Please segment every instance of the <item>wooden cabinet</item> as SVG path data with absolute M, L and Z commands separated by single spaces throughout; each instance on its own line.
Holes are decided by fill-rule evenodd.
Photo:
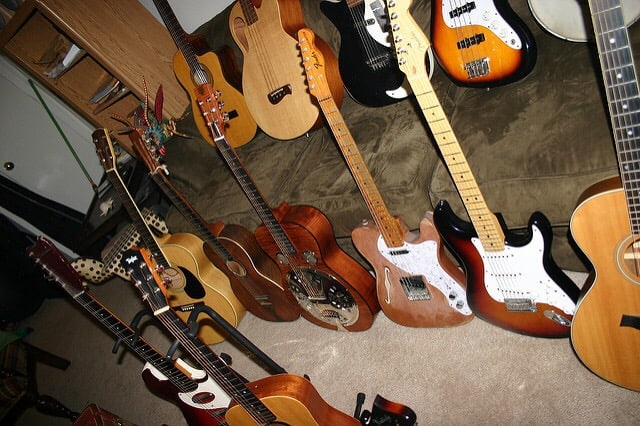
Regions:
M 0 32 L 0 46 L 3 52 L 95 126 L 111 129 L 122 128 L 121 124 L 112 118 L 112 114 L 126 116 L 142 102 L 145 96 L 143 78 L 146 82 L 149 93 L 149 101 L 153 103 L 157 88 L 162 85 L 164 94 L 163 111 L 165 118 L 179 118 L 189 105 L 188 96 L 177 80 L 173 72 L 173 57 L 177 49 L 168 31 L 137 0 L 26 0 Z M 128 89 L 120 92 L 121 96 L 97 104 L 88 102 L 99 90 L 115 79 Z M 83 51 L 67 70 L 56 78 L 49 78 L 44 74 L 62 60 L 73 44 Z M 117 141 L 131 153 L 128 137 L 121 137 Z

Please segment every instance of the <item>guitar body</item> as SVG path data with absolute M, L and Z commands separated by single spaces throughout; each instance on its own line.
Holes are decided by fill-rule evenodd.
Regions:
M 337 245 L 331 224 L 319 210 L 309 206 L 291 206 L 283 202 L 278 208 L 274 210 L 274 214 L 288 238 L 294 246 L 296 253 L 288 256 L 296 265 L 284 262 L 280 247 L 264 224 L 256 228 L 255 235 L 259 245 L 280 267 L 284 283 L 290 291 L 293 300 L 300 304 L 302 315 L 308 320 L 320 326 L 331 329 L 353 331 L 362 331 L 371 327 L 375 314 L 380 309 L 375 292 L 375 280 L 365 268 L 347 254 Z M 300 271 L 311 283 L 313 289 L 296 279 L 296 271 Z
M 610 382 L 629 389 L 640 391 L 640 280 L 636 263 L 633 258 L 633 246 L 639 239 L 631 233 L 626 200 L 620 179 L 616 177 L 596 184 L 585 192 L 572 216 L 570 226 L 571 232 L 578 245 L 593 264 L 594 269 L 582 291 L 571 326 L 571 340 L 577 356 L 592 372 Z
M 163 272 L 163 277 L 170 278 L 172 286 L 168 288 L 167 297 L 170 305 L 176 312 L 180 318 L 186 322 L 194 306 L 201 303 L 210 307 L 235 328 L 247 311 L 234 294 L 227 276 L 210 262 L 203 250 L 203 241 L 191 234 L 183 233 L 176 234 L 166 234 L 157 238 L 158 244 L 172 267 Z M 197 335 L 204 343 L 210 344 L 218 343 L 226 339 L 226 333 L 220 332 L 209 317 L 204 316 L 199 321 L 200 327 Z
M 309 381 L 299 376 L 288 374 L 281 374 L 266 377 L 246 385 L 276 417 L 276 421 L 268 424 L 281 425 L 310 426 L 327 425 L 361 425 L 358 420 L 328 405 Z M 231 426 L 259 425 L 264 423 L 259 423 L 246 411 L 233 400 L 231 405 L 226 414 L 227 423 Z
M 570 326 L 579 292 L 578 288 L 554 262 L 550 254 L 552 234 L 548 220 L 539 212 L 534 213 L 530 219 L 527 233 L 522 235 L 506 232 L 505 250 L 497 252 L 484 252 L 472 225 L 455 216 L 447 202 L 441 200 L 434 212 L 434 222 L 446 245 L 458 259 L 465 270 L 467 282 L 467 299 L 475 315 L 493 324 L 508 330 L 537 337 L 569 337 Z M 501 221 L 501 226 L 506 231 L 506 227 Z
M 407 97 L 410 91 L 405 83 L 406 77 L 400 70 L 388 34 L 385 29 L 385 44 L 379 43 L 369 32 L 369 27 L 373 26 L 377 31 L 382 31 L 382 25 L 387 23 L 386 19 L 379 22 L 372 12 L 369 20 L 366 12 L 371 10 L 370 3 L 376 3 L 371 0 L 366 0 L 350 7 L 345 0 L 330 0 L 320 2 L 320 8 L 338 30 L 341 37 L 341 42 L 338 60 L 341 78 L 350 96 L 359 103 L 372 107 L 378 107 L 388 105 L 399 101 Z M 384 10 L 384 3 L 380 0 L 377 5 Z
M 534 38 L 527 26 L 513 11 L 506 0 L 477 0 L 471 3 L 436 1 L 432 2 L 431 40 L 437 57 L 444 70 L 456 84 L 473 87 L 490 87 L 508 83 L 522 78 L 532 70 L 538 57 Z
M 404 232 L 406 244 L 401 248 L 388 249 L 375 223 L 370 220 L 352 231 L 352 240 L 354 245 L 373 267 L 376 277 L 376 285 L 378 301 L 385 315 L 395 322 L 405 326 L 420 327 L 440 327 L 460 325 L 473 319 L 473 315 L 466 301 L 464 285 L 464 274 L 445 254 L 437 231 L 433 223 L 432 216 L 429 212 L 421 221 L 419 235 L 412 234 L 400 218 L 398 220 Z M 407 282 L 408 289 L 402 284 Z
M 300 317 L 300 311 L 297 303 L 291 300 L 288 289 L 282 287 L 282 278 L 280 270 L 276 263 L 261 249 L 252 233 L 245 228 L 238 225 L 232 225 L 215 224 L 210 227 L 211 232 L 232 256 L 234 260 L 218 266 L 222 271 L 227 271 L 233 292 L 248 311 L 262 319 L 269 321 L 294 321 Z M 209 245 L 204 245 L 204 252 L 214 264 L 225 261 L 214 252 Z
M 252 0 L 242 0 L 254 8 L 256 19 L 253 23 L 243 13 L 241 1 L 236 2 L 230 13 L 229 23 L 232 36 L 244 55 L 242 82 L 245 99 L 251 113 L 262 130 L 273 138 L 284 140 L 296 138 L 322 123 L 319 107 L 308 92 L 296 38 L 292 35 L 300 28 L 306 27 L 299 0 L 263 0 L 255 3 L 260 5 L 254 7 Z M 328 68 L 329 80 L 332 85 L 332 92 L 341 105 L 344 91 L 337 66 L 337 59 L 336 64 Z M 327 56 L 335 56 L 327 44 L 319 40 Z
M 229 114 L 229 119 L 225 124 L 225 130 L 229 143 L 235 147 L 241 146 L 252 140 L 257 130 L 257 125 L 249 110 L 242 93 L 226 80 L 219 57 L 212 51 L 198 56 L 198 61 L 210 75 L 214 89 L 222 93 L 218 99 L 224 102 L 225 111 Z M 200 134 L 210 145 L 215 146 L 210 131 L 205 122 L 199 107 L 193 90 L 196 85 L 193 79 L 190 68 L 182 52 L 178 50 L 173 59 L 174 72 L 179 82 L 190 95 L 194 120 Z

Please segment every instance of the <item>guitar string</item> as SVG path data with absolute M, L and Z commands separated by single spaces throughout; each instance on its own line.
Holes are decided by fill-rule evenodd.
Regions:
M 475 61 L 482 59 L 482 54 L 478 52 L 479 48 L 478 44 L 472 43 L 473 37 L 472 30 L 471 11 L 456 14 L 451 18 L 454 26 L 454 32 L 459 43 L 463 43 L 466 39 L 470 42 L 470 47 L 459 46 L 455 46 L 459 53 L 463 63 L 463 67 L 467 73 L 469 79 L 471 79 L 467 66 L 475 67 Z M 469 4 L 462 0 L 463 4 L 459 3 L 454 0 L 449 0 L 449 6 L 451 11 L 463 9 L 465 5 Z M 444 20 L 444 16 L 442 16 L 443 22 Z
M 253 52 L 262 71 L 265 81 L 270 93 L 271 93 L 278 88 L 277 79 L 278 78 L 272 66 L 270 58 L 268 56 L 269 49 L 264 44 L 264 38 L 261 33 L 261 29 L 257 12 L 251 0 L 240 0 L 242 8 L 243 15 L 245 18 L 247 38 L 251 40 L 256 47 Z M 249 18 L 245 15 L 250 12 L 255 18 L 254 22 L 248 23 Z
M 345 0 L 351 19 L 351 21 L 357 33 L 371 68 L 376 71 L 378 67 L 378 61 L 379 53 L 381 49 L 377 48 L 377 43 L 368 33 L 364 19 L 365 15 L 363 1 L 360 1 L 359 4 L 351 5 Z

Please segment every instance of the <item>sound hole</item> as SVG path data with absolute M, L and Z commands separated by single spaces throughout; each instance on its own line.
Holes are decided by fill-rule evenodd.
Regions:
M 636 284 L 640 284 L 640 237 L 631 235 L 625 238 L 618 247 L 617 256 L 618 267 L 624 276 L 630 281 Z

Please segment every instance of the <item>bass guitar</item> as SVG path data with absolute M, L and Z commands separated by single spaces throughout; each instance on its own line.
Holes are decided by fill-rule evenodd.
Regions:
M 246 311 L 232 291 L 228 277 L 210 262 L 203 250 L 203 241 L 191 234 L 184 233 L 176 234 L 167 234 L 156 237 L 143 219 L 141 213 L 118 172 L 112 142 L 106 129 L 97 129 L 92 135 L 96 150 L 107 177 L 121 200 L 139 234 L 143 246 L 150 250 L 156 260 L 162 267 L 163 278 L 169 285 L 169 295 L 171 307 L 177 310 L 183 319 L 187 319 L 196 304 L 204 304 L 215 310 L 218 314 L 235 327 L 243 317 Z M 216 328 L 213 322 L 203 321 L 199 330 L 199 337 L 209 344 L 221 342 L 225 339 L 226 334 Z
M 576 242 L 592 263 L 594 269 L 583 287 L 571 328 L 571 340 L 577 356 L 591 371 L 602 378 L 625 388 L 640 391 L 640 257 L 638 250 L 640 231 L 637 171 L 640 167 L 640 91 L 627 29 L 623 20 L 621 4 L 618 0 L 589 0 L 608 105 L 619 166 L 620 176 L 597 183 L 585 191 L 580 198 L 571 219 L 570 230 Z
M 345 122 L 326 85 L 325 60 L 314 44 L 314 33 L 309 29 L 301 29 L 298 37 L 310 91 L 317 99 L 350 170 L 373 217 L 373 222 L 366 220 L 351 233 L 355 248 L 373 265 L 375 271 L 378 302 L 386 315 L 393 321 L 406 326 L 423 327 L 434 327 L 458 325 L 469 321 L 474 317 L 467 303 L 464 286 L 464 274 L 445 254 L 430 213 L 425 216 L 420 224 L 420 234 L 411 233 L 401 219 L 393 217 L 388 210 Z
M 242 82 L 243 92 L 250 111 L 261 129 L 272 138 L 285 140 L 295 138 L 307 132 L 321 123 L 320 111 L 307 90 L 299 58 L 295 36 L 298 29 L 306 27 L 300 0 L 238 0 L 230 12 L 229 23 L 232 36 L 244 55 Z M 332 92 L 338 103 L 342 103 L 344 90 L 337 64 L 329 73 L 331 80 Z M 323 41 L 319 41 L 326 56 L 335 56 L 328 45 Z
M 211 83 L 215 89 L 225 94 L 221 98 L 224 102 L 230 118 L 225 124 L 230 144 L 235 147 L 241 146 L 252 140 L 257 130 L 257 124 L 250 112 L 242 93 L 227 80 L 221 58 L 226 58 L 210 51 L 200 51 L 196 52 L 196 48 L 181 26 L 167 0 L 153 0 L 156 7 L 166 27 L 178 48 L 173 60 L 174 72 L 179 82 L 190 96 L 194 120 L 200 134 L 209 144 L 214 145 L 210 135 L 197 106 L 196 100 L 192 95 L 194 86 L 205 83 Z M 228 57 L 235 64 L 233 56 Z M 199 40 L 196 45 L 202 45 Z
M 209 347 L 190 334 L 188 328 L 167 305 L 164 286 L 154 263 L 145 249 L 129 251 L 123 258 L 123 264 L 130 273 L 135 284 L 154 314 L 212 379 L 213 378 L 226 393 L 231 396 L 232 402 L 225 416 L 226 423 L 232 426 L 285 424 L 292 425 L 358 425 L 358 421 L 327 404 L 308 380 L 299 376 L 285 373 L 273 375 L 253 382 L 247 383 L 234 371 Z
M 388 31 L 388 19 L 384 0 L 327 0 L 320 3 L 320 9 L 339 31 L 341 40 L 338 60 L 340 74 L 347 92 L 356 101 L 366 106 L 377 107 L 391 104 L 406 98 L 410 92 L 405 75 L 399 70 Z
M 400 68 L 406 73 L 424 116 L 429 125 L 472 223 L 464 221 L 456 216 L 446 201 L 440 201 L 434 212 L 434 222 L 445 243 L 459 260 L 466 273 L 467 300 L 476 316 L 505 329 L 532 336 L 547 337 L 568 337 L 579 289 L 555 263 L 550 254 L 552 234 L 550 223 L 542 213 L 536 212 L 531 216 L 526 233 L 518 234 L 508 231 L 501 217 L 491 212 L 486 203 L 443 109 L 426 74 L 424 58 L 429 42 L 408 11 L 412 0 L 395 0 L 388 5 L 392 23 L 392 28 Z
M 262 319 L 269 321 L 293 321 L 300 317 L 298 305 L 287 296 L 287 290 L 283 289 L 280 270 L 273 260 L 263 252 L 252 233 L 245 228 L 237 225 L 226 225 L 219 223 L 209 224 L 203 219 L 184 196 L 176 189 L 168 178 L 169 172 L 165 165 L 160 163 L 159 154 L 154 141 L 144 141 L 138 132 L 131 132 L 130 137 L 134 150 L 149 169 L 152 179 L 191 225 L 197 237 L 204 241 L 204 252 L 212 263 L 227 275 L 234 293 L 243 305 L 253 314 Z
M 38 237 L 35 245 L 27 249 L 29 255 L 51 280 L 56 282 L 81 306 L 146 362 L 142 374 L 144 382 L 152 392 L 176 404 L 181 410 L 189 425 L 206 425 L 215 426 L 224 424 L 224 416 L 230 400 L 229 396 L 201 370 L 196 370 L 179 358 L 173 363 L 148 343 L 134 330 L 112 313 L 85 290 L 82 280 L 64 256 L 52 242 L 43 237 Z
M 473 87 L 490 87 L 508 83 L 523 78 L 533 69 L 537 59 L 537 50 L 534 37 L 528 27 L 511 8 L 506 0 L 476 0 L 471 2 L 461 1 L 433 1 L 431 5 L 432 9 L 431 36 L 435 53 L 443 69 L 456 84 Z
M 262 222 L 254 233 L 260 247 L 280 266 L 284 284 L 301 308 L 302 315 L 308 320 L 322 327 L 339 330 L 358 331 L 368 329 L 372 325 L 374 316 L 380 309 L 375 294 L 375 280 L 366 269 L 342 250 L 336 242 L 331 224 L 324 214 L 311 206 L 291 206 L 284 202 L 272 211 L 245 168 L 234 149 L 226 141 L 221 124 L 224 119 L 218 103 L 208 84 L 196 88 L 200 106 L 219 150 Z

